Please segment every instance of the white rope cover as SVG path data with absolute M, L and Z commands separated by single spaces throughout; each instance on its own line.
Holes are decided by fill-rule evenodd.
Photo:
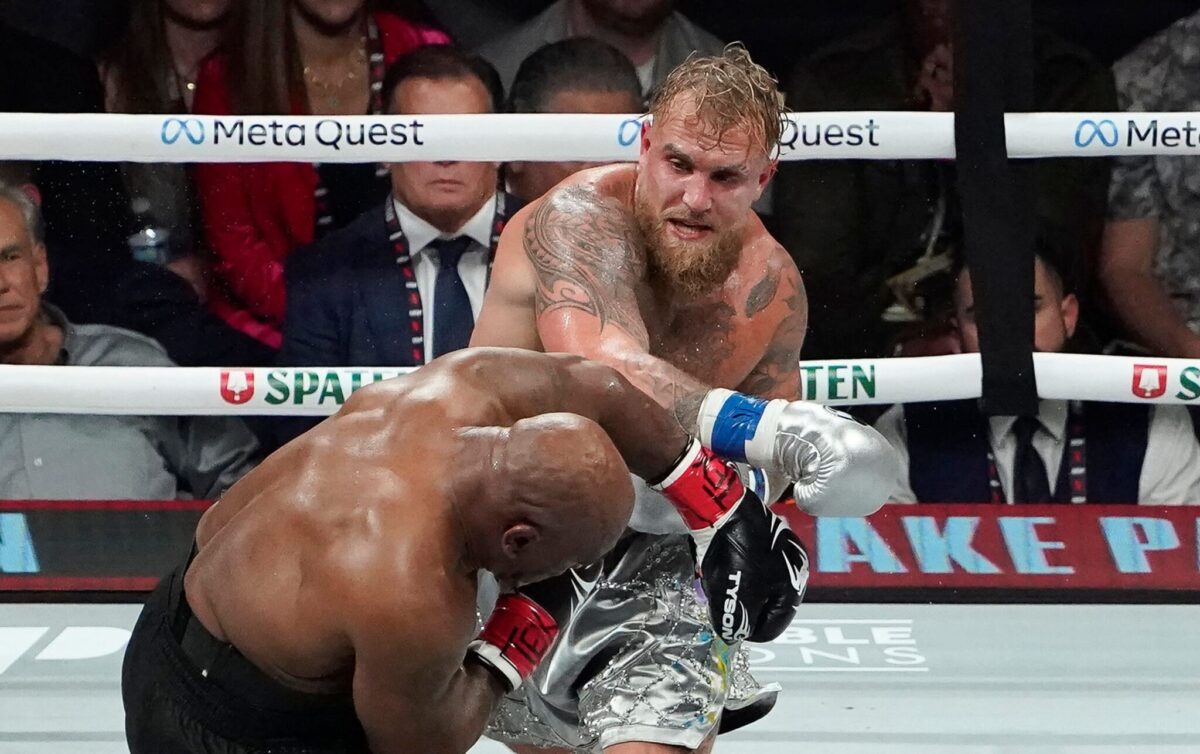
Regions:
M 342 116 L 214 116 L 0 113 L 0 158 L 154 162 L 259 162 L 263 161 L 380 162 L 448 160 L 501 161 L 636 160 L 641 116 L 591 114 Z M 1006 115 L 1008 155 L 1019 158 L 1200 153 L 1200 113 L 1028 113 Z M 955 157 L 954 116 L 949 113 L 864 111 L 793 113 L 783 132 L 780 159 L 943 159 Z
M 154 415 L 326 415 L 334 413 L 353 391 L 372 382 L 400 375 L 410 369 L 342 368 L 240 368 L 0 366 L 0 412 Z M 910 402 L 973 398 L 981 395 L 981 367 L 978 353 L 936 357 L 810 362 L 801 362 L 801 394 L 804 399 L 835 405 Z M 1200 400 L 1200 364 L 1186 360 L 1034 353 L 1038 394 L 1044 398 L 1168 404 Z

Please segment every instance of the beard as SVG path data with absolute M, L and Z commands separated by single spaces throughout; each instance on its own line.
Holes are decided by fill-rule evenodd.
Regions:
M 669 219 L 706 225 L 705 218 L 692 215 L 684 210 L 674 210 L 659 216 L 641 201 L 635 199 L 634 213 L 637 225 L 644 242 L 650 282 L 657 287 L 663 287 L 688 299 L 695 299 L 720 287 L 735 269 L 740 258 L 742 246 L 742 225 L 718 231 L 714 228 L 706 239 L 688 241 L 677 238 L 666 227 Z

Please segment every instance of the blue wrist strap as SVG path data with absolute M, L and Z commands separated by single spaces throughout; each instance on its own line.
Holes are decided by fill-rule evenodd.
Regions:
M 711 450 L 721 457 L 735 461 L 746 461 L 746 446 L 755 435 L 760 421 L 768 404 L 767 400 L 755 398 L 738 393 L 733 393 L 724 401 L 713 423 L 711 434 Z

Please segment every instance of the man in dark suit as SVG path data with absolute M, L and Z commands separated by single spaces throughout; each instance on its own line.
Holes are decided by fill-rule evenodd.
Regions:
M 901 465 L 890 496 L 894 502 L 969 503 L 1136 503 L 1163 505 L 1200 503 L 1200 450 L 1184 407 L 1143 403 L 1111 403 L 1041 399 L 1036 417 L 984 416 L 975 400 L 898 404 L 882 415 L 875 426 L 895 448 Z M 1034 344 L 1039 352 L 1069 352 L 1080 314 L 1072 280 L 1057 263 L 1065 254 L 1042 240 L 1036 260 L 1033 296 L 1015 296 L 1013 301 L 1034 307 Z M 975 353 L 980 350 L 969 270 L 964 269 L 956 276 L 954 302 L 956 329 L 964 352 Z M 1145 375 L 1148 390 L 1158 386 L 1154 372 Z
M 444 161 L 395 163 L 390 166 L 392 193 L 385 203 L 365 213 L 348 226 L 291 255 L 286 264 L 287 305 L 279 364 L 296 366 L 419 366 L 442 354 L 466 346 L 482 302 L 495 245 L 506 220 L 519 208 L 517 199 L 498 190 L 498 164 Z M 390 114 L 490 113 L 498 110 L 503 95 L 497 75 L 488 63 L 449 46 L 426 47 L 396 59 L 385 77 L 383 94 Z M 315 423 L 304 418 L 280 422 L 282 439 L 288 439 Z

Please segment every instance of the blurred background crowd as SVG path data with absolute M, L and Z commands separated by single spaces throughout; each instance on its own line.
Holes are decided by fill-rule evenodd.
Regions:
M 0 364 L 414 366 L 467 343 L 499 232 L 510 215 L 586 163 L 200 164 L 13 162 L 0 159 Z M 712 53 L 737 40 L 777 76 L 791 111 L 954 110 L 953 0 L 809 3 L 780 18 L 773 3 L 674 2 L 670 0 L 376 0 L 131 0 L 124 2 L 6 0 L 0 7 L 0 111 L 237 114 L 400 114 L 538 112 L 637 113 L 665 73 L 693 52 Z M 969 270 L 962 265 L 962 226 L 953 161 L 816 160 L 785 162 L 758 211 L 802 271 L 811 305 L 805 359 L 877 358 L 977 351 Z M 1034 297 L 1037 350 L 1200 358 L 1200 169 L 1200 157 L 1040 159 L 1031 167 L 1038 256 Z M 862 412 L 894 443 L 906 463 L 893 498 L 899 502 L 1200 502 L 1200 446 L 1185 408 L 1042 401 L 1038 417 L 984 417 L 972 401 L 923 404 Z M 213 498 L 271 449 L 311 424 L 300 420 L 246 423 L 232 418 L 105 417 L 0 414 L 0 498 Z M 1200 111 L 1200 15 L 1195 2 L 1043 2 L 1033 3 L 1036 111 Z

